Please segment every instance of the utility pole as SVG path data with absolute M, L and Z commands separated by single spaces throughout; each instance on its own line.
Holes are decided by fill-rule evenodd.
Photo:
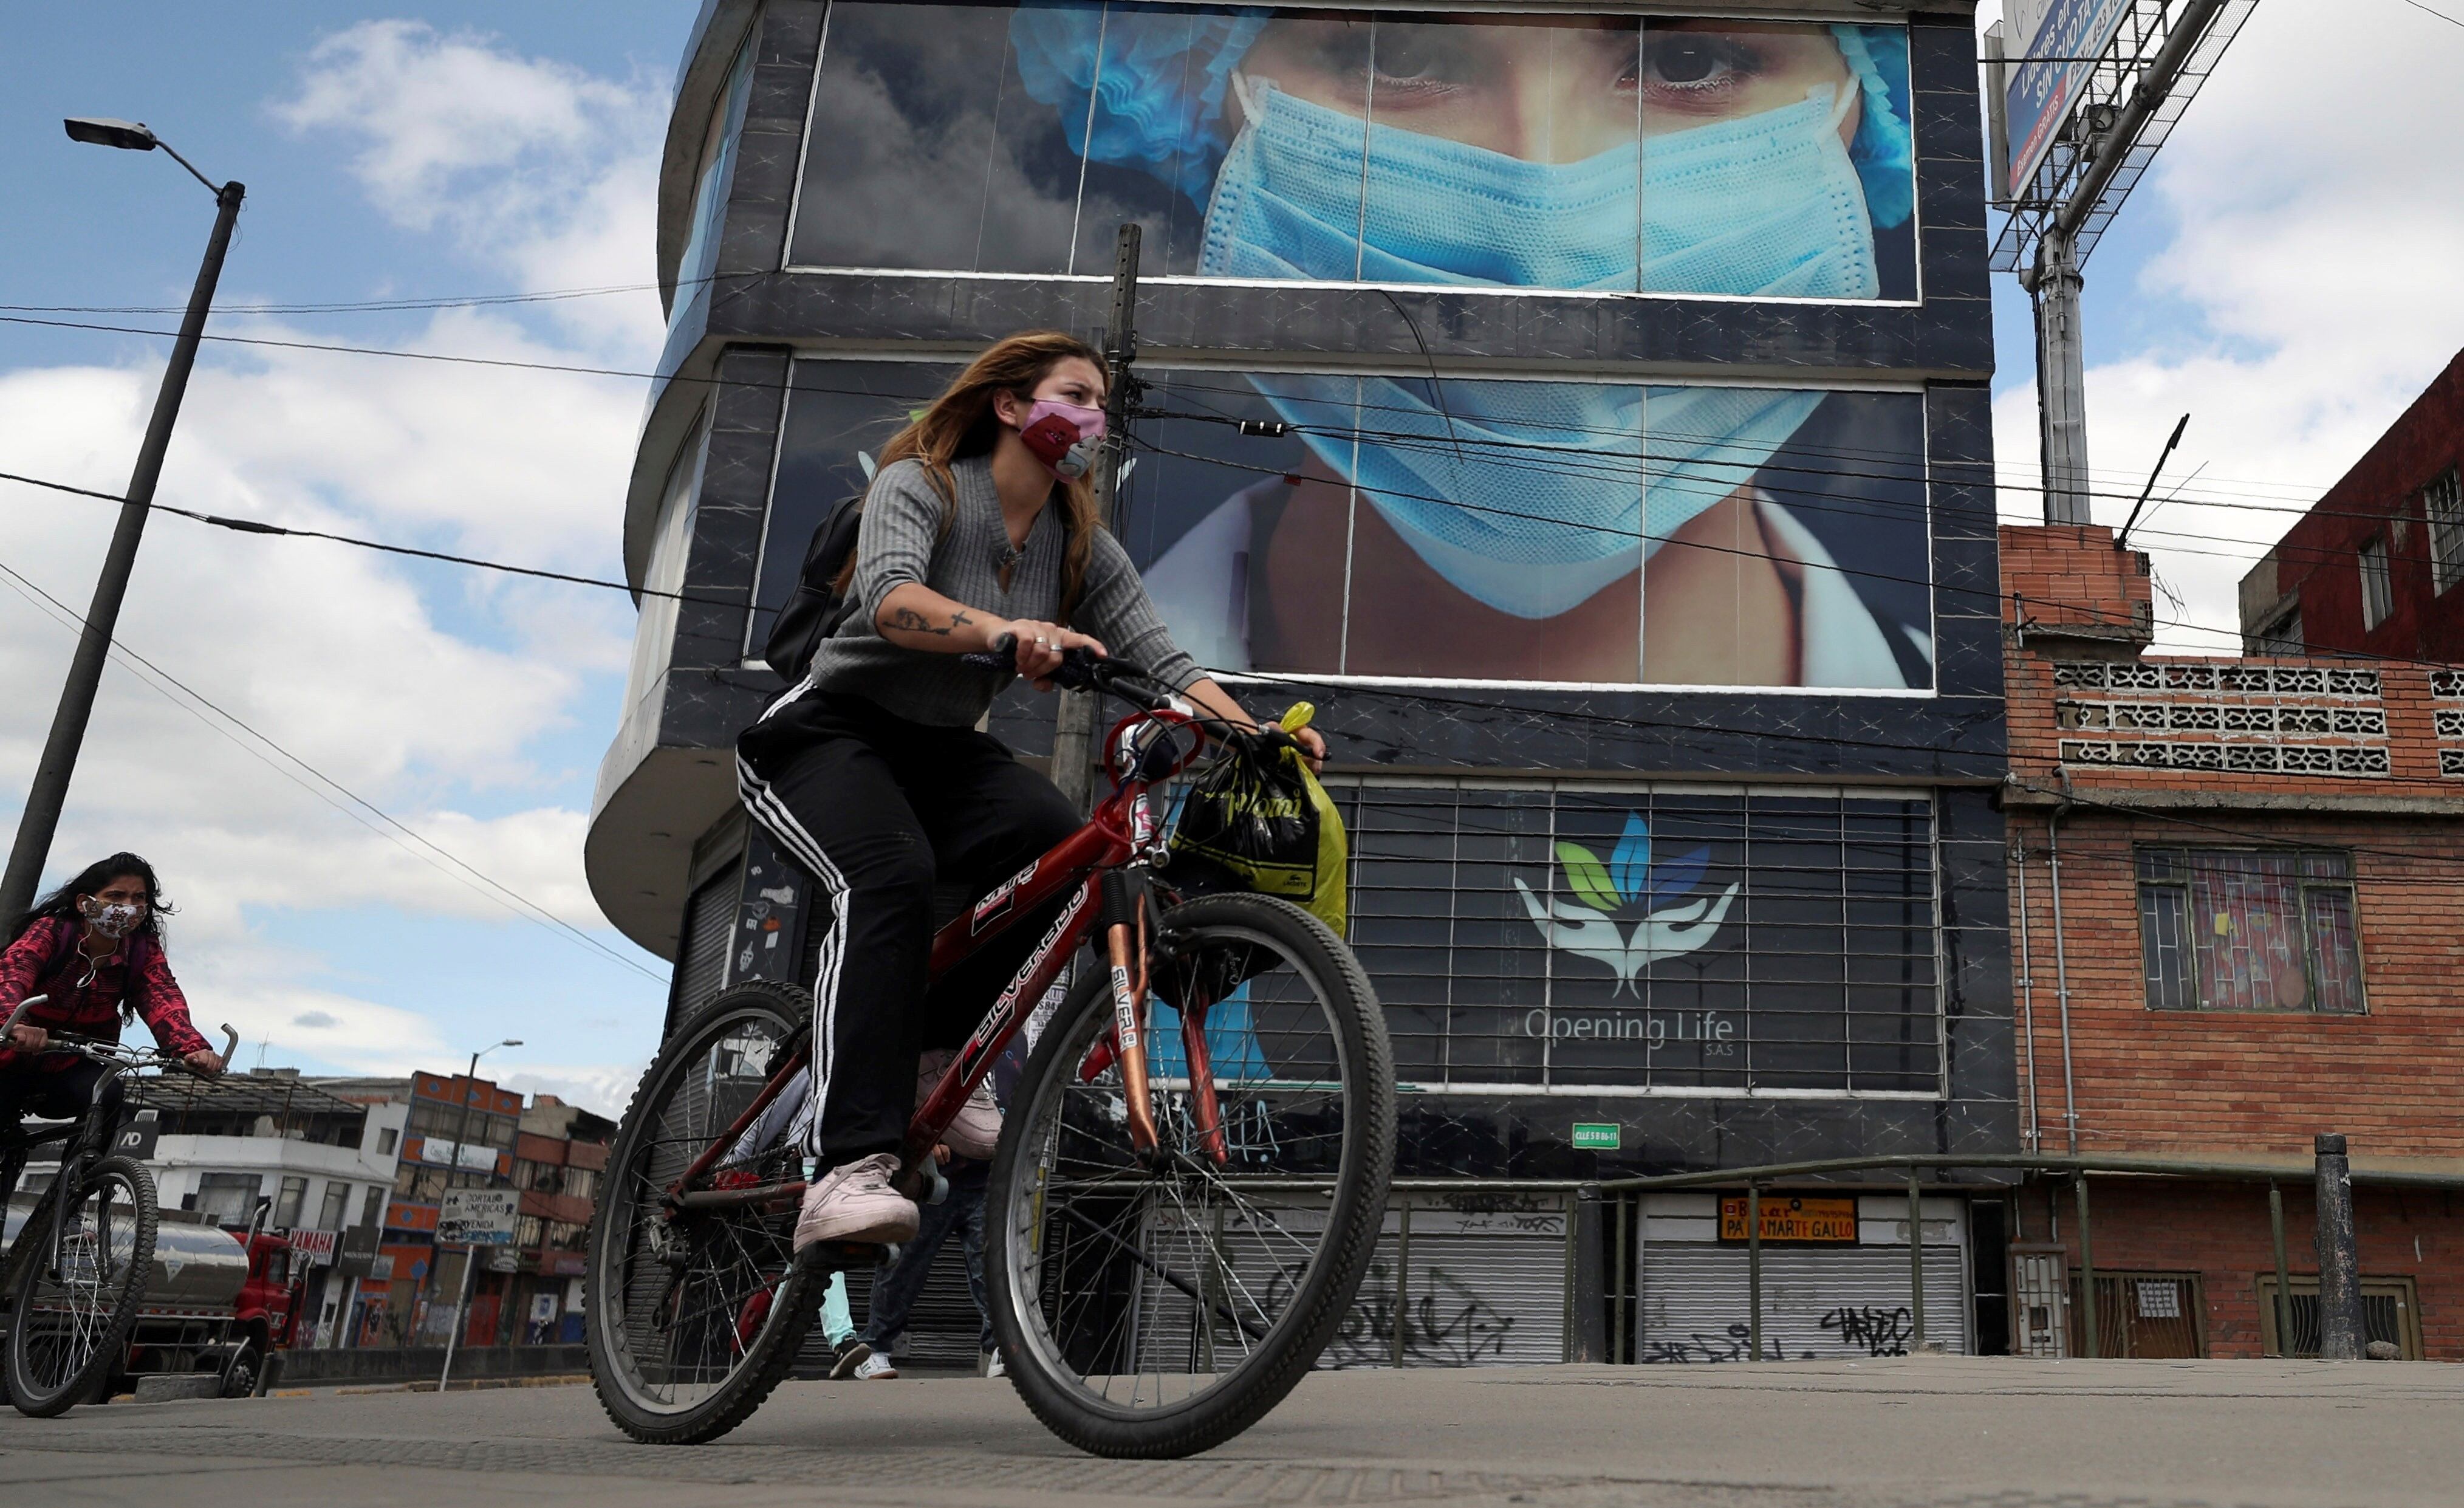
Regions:
M 445 1187 L 450 1191 L 455 1174 L 460 1168 L 470 1122 L 471 1100 L 476 1085 L 475 1073 L 481 1056 L 499 1048 L 522 1046 L 520 1039 L 506 1039 L 473 1052 L 460 1093 L 461 1103 L 451 1159 L 448 1164 Z M 442 1250 L 432 1246 L 421 1295 L 413 1303 L 411 1341 L 415 1342 L 419 1330 L 424 1328 L 421 1301 L 433 1291 Z M 463 1299 L 457 1298 L 440 1386 L 449 1376 L 454 1342 L 462 1327 Z M 464 1289 L 466 1293 L 476 1257 L 476 1247 L 465 1244 Z M 493 1159 L 487 1182 L 493 1183 Z
M 1099 516 L 1118 531 L 1117 488 L 1128 445 L 1127 423 L 1136 405 L 1134 314 L 1142 228 L 1129 221 L 1118 228 L 1111 317 L 1106 336 L 1108 373 L 1106 432 L 1093 482 Z M 1095 693 L 1062 692 L 1057 709 L 1051 766 L 1052 780 L 1078 811 L 1090 811 L 1094 802 L 1095 738 L 1100 710 Z
M 2083 341 L 2080 328 L 2080 295 L 2083 283 L 2077 260 L 2074 234 L 2057 228 L 2048 230 L 2038 244 L 2036 264 L 2025 281 L 2035 308 L 2040 410 L 2040 441 L 2044 519 L 2048 524 L 2088 524 L 2091 521 L 2085 410 Z
M 24 915 L 33 904 L 62 811 L 169 442 L 245 191 L 238 181 L 215 186 L 143 125 L 120 121 L 79 119 L 63 122 L 74 141 L 134 150 L 164 149 L 215 193 L 219 212 L 170 357 L 38 765 L 27 797 L 0 889 L 0 922 Z
M 2168 0 L 2163 5 L 2125 7 L 2085 57 L 2030 55 L 2044 39 L 2041 33 L 2021 38 L 2022 55 L 2013 56 L 1999 25 L 1984 37 L 1993 200 L 2013 215 L 2001 242 L 2031 297 L 2035 314 L 2044 520 L 2049 524 L 2085 525 L 2091 521 L 2080 304 L 2082 261 L 2230 41 L 2254 0 Z M 2071 96 L 2055 152 L 2013 164 L 2007 97 L 2013 78 L 2045 68 L 2071 68 Z M 2033 241 L 2034 260 L 2014 265 Z M 2013 169 L 2026 172 L 2026 181 L 2013 183 Z

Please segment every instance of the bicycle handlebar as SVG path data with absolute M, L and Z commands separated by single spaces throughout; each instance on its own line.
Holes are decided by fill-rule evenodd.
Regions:
M 187 1062 L 185 1056 L 158 1049 L 127 1050 L 115 1043 L 107 1046 L 61 1036 L 55 1045 L 47 1045 L 42 1052 L 66 1052 L 94 1060 L 121 1063 L 130 1067 L 143 1067 L 152 1060 L 205 1076 Z M 0 1028 L 0 1038 L 11 1037 L 32 1008 L 49 1001 L 48 993 L 26 996 Z M 220 1054 L 227 1068 L 234 1059 L 239 1033 L 228 1023 L 220 1024 L 226 1035 L 226 1046 Z
M 1155 680 L 1151 672 L 1131 662 L 1098 654 L 1080 646 L 1062 650 L 1062 660 L 1049 678 L 1066 690 L 1098 690 L 1119 695 L 1151 710 L 1165 703 L 1165 698 L 1122 687 L 1123 680 Z M 997 637 L 987 651 L 962 653 L 958 659 L 973 668 L 1001 672 L 1014 670 L 1017 642 L 1015 634 L 1004 633 Z

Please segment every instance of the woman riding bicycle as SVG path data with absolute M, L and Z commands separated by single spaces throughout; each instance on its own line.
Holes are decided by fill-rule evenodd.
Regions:
M 1118 651 L 1210 714 L 1245 729 L 1256 726 L 1238 702 L 1174 645 L 1126 552 L 1105 528 L 1088 477 L 1105 424 L 1106 372 L 1101 353 L 1066 334 L 1029 331 L 995 344 L 887 445 L 866 500 L 856 554 L 840 585 L 857 610 L 815 653 L 808 675 L 738 739 L 740 794 L 752 817 L 812 874 L 830 902 L 815 985 L 814 1074 L 819 1106 L 807 1148 L 820 1162 L 801 1212 L 794 1241 L 905 1242 L 916 1234 L 918 1209 L 891 1186 L 926 1047 L 924 1090 L 1045 927 L 1027 917 L 927 992 L 934 884 L 946 879 L 981 892 L 1068 834 L 1084 820 L 1053 786 L 976 727 L 1014 673 L 978 670 L 956 658 L 1014 638 L 1014 672 L 1047 691 L 1066 650 Z M 945 1138 L 959 1156 L 989 1158 L 1000 1127 L 988 1089 L 980 1088 Z M 1324 743 L 1307 729 L 1297 737 L 1314 765 Z
M 29 996 L 44 996 L 0 1043 L 0 1130 L 13 1130 L 26 1113 L 59 1119 L 82 1117 L 101 1093 L 112 1123 L 118 1120 L 120 1080 L 89 1057 L 45 1051 L 56 1037 L 116 1043 L 123 1017 L 142 1017 L 162 1048 L 205 1074 L 219 1074 L 225 1065 L 191 1023 L 186 1001 L 164 954 L 160 919 L 166 911 L 153 867 L 134 854 L 121 852 L 92 865 L 40 901 L 18 921 L 13 940 L 0 955 L 0 1020 L 7 1020 Z M 0 1164 L 0 1204 L 12 1191 L 18 1168 Z

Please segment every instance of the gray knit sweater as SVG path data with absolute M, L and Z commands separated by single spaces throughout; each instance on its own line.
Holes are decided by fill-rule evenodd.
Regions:
M 884 598 L 902 583 L 918 582 L 962 605 L 1007 618 L 1057 621 L 1067 526 L 1053 506 L 1039 513 L 1021 550 L 1011 550 L 987 455 L 956 461 L 951 468 L 958 496 L 950 533 L 940 538 L 944 500 L 921 463 L 904 459 L 882 469 L 869 490 L 860 527 L 853 590 L 859 605 L 833 637 L 818 646 L 806 680 L 772 710 L 813 689 L 858 695 L 911 721 L 957 728 L 975 724 L 1015 675 L 970 669 L 957 655 L 903 647 L 881 638 L 874 623 Z M 1084 587 L 1068 626 L 1101 640 L 1111 654 L 1149 669 L 1176 688 L 1184 689 L 1204 674 L 1171 639 L 1125 550 L 1108 530 L 1092 540 Z M 1000 583 L 1003 563 L 1010 564 L 1010 586 Z

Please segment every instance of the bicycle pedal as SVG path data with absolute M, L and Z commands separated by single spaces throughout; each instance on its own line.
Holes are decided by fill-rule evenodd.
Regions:
M 807 1264 L 820 1275 L 877 1266 L 886 1266 L 896 1261 L 897 1246 L 836 1241 L 821 1241 L 808 1246 L 800 1253 L 799 1260 Z

